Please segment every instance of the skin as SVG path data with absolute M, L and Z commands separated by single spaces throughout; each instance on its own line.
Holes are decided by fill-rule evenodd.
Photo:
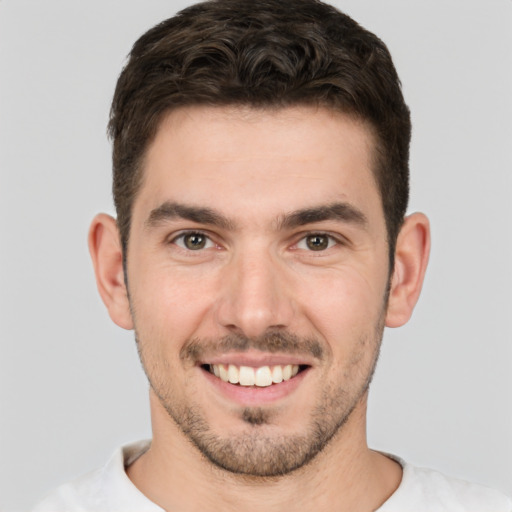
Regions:
M 134 204 L 127 258 L 127 291 L 115 220 L 101 213 L 92 223 L 89 239 L 99 290 L 113 320 L 124 329 L 135 329 L 142 362 L 151 385 L 150 397 L 153 431 L 153 445 L 126 471 L 136 486 L 165 510 L 277 510 L 295 504 L 303 510 L 331 509 L 357 511 L 376 510 L 397 488 L 401 478 L 400 465 L 368 448 L 366 440 L 366 412 L 368 387 L 378 355 L 384 325 L 395 327 L 406 323 L 419 296 L 428 258 L 430 229 L 424 214 L 408 216 L 398 238 L 391 282 L 385 224 L 380 196 L 371 170 L 373 141 L 369 127 L 344 115 L 310 107 L 294 107 L 272 112 L 230 107 L 189 107 L 172 112 L 162 123 L 146 155 L 143 182 Z M 233 394 L 233 385 L 221 383 L 200 365 L 218 362 L 249 365 L 284 364 L 289 361 L 307 368 L 273 395 L 267 389 L 249 388 Z M 186 245 L 190 231 L 205 236 L 206 244 L 196 251 Z M 318 422 L 326 432 L 319 452 L 311 450 Z M 309 237 L 319 236 L 328 247 L 312 251 Z M 270 474 L 279 462 L 281 476 Z

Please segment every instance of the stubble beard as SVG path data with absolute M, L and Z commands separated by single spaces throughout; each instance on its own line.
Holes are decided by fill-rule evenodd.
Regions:
M 384 311 L 373 330 L 360 338 L 357 349 L 343 371 L 345 377 L 336 384 L 330 383 L 324 388 L 316 406 L 310 414 L 308 429 L 304 435 L 271 434 L 271 427 L 275 413 L 271 408 L 249 407 L 240 410 L 239 417 L 247 426 L 243 434 L 222 436 L 214 432 L 208 423 L 202 410 L 197 405 L 185 403 L 173 397 L 172 386 L 168 381 L 155 378 L 159 364 L 149 360 L 136 332 L 137 345 L 142 364 L 152 389 L 165 410 L 186 437 L 211 464 L 231 473 L 247 477 L 270 478 L 285 475 L 305 466 L 321 452 L 336 435 L 340 434 L 354 410 L 364 397 L 372 380 L 379 354 L 384 325 Z M 302 349 L 302 353 L 308 351 L 318 357 L 324 351 L 318 341 L 301 339 L 286 333 L 273 333 L 256 341 L 238 337 L 228 337 L 220 343 L 226 345 L 250 347 L 269 351 Z M 197 356 L 194 351 L 211 344 L 200 340 L 191 340 L 186 355 L 180 354 L 181 358 Z
M 240 418 L 250 426 L 250 430 L 236 436 L 224 437 L 214 434 L 198 409 L 188 408 L 183 416 L 175 415 L 175 409 L 163 404 L 169 414 L 182 431 L 208 461 L 217 467 L 234 474 L 259 478 L 274 478 L 289 474 L 305 466 L 323 450 L 346 423 L 368 387 L 366 384 L 354 401 L 349 402 L 345 392 L 336 393 L 324 391 L 321 402 L 312 412 L 308 432 L 303 435 L 267 435 L 262 430 L 272 422 L 272 413 L 262 408 L 246 408 L 241 411 Z

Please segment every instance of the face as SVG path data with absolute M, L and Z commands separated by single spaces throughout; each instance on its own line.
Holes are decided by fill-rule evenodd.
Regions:
M 131 311 L 141 358 L 155 398 L 151 404 L 166 418 L 170 431 L 177 426 L 213 464 L 236 473 L 271 476 L 288 473 L 309 461 L 331 441 L 365 426 L 348 421 L 362 406 L 378 354 L 386 310 L 386 293 L 389 276 L 385 222 L 380 197 L 371 170 L 372 141 L 370 131 L 359 121 L 321 109 L 299 107 L 270 112 L 246 109 L 194 107 L 174 111 L 162 124 L 146 156 L 143 183 L 134 204 L 127 262 L 127 276 Z

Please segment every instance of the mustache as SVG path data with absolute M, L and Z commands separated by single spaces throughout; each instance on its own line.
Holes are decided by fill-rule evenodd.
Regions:
M 300 337 L 292 333 L 284 331 L 272 331 L 266 333 L 259 337 L 255 338 L 251 338 L 237 334 L 230 334 L 220 338 L 214 339 L 192 338 L 185 343 L 180 351 L 180 359 L 186 361 L 193 361 L 191 362 L 203 361 L 209 357 L 228 352 L 243 352 L 253 349 L 264 352 L 271 352 L 269 353 L 281 352 L 293 354 L 310 354 L 317 359 L 323 359 L 325 350 L 317 339 L 308 337 Z

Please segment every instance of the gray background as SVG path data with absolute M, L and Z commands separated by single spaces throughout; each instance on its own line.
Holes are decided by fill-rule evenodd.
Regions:
M 24 511 L 43 493 L 60 482 L 103 464 L 117 445 L 150 435 L 147 386 L 137 358 L 132 334 L 112 325 L 96 292 L 86 247 L 87 226 L 95 211 L 112 211 L 110 192 L 110 157 L 105 128 L 111 95 L 126 54 L 139 34 L 191 2 L 162 0 L 138 1 L 0 0 L 0 396 L 0 509 Z M 512 332 L 510 318 L 512 303 L 511 168 L 512 114 L 512 0 L 467 1 L 341 0 L 334 3 L 385 40 L 393 54 L 414 119 L 411 210 L 425 211 L 432 221 L 433 247 L 425 288 L 413 318 L 407 326 L 386 332 L 382 357 L 372 390 L 369 417 L 369 437 L 372 447 L 401 455 L 412 462 L 496 487 L 512 495 Z

